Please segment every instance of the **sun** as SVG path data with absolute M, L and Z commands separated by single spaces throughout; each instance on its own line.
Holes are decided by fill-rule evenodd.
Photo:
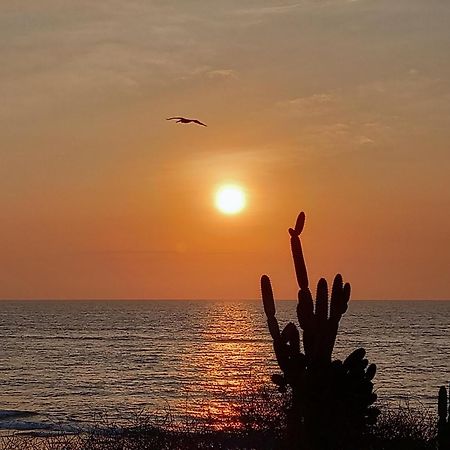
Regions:
M 236 214 L 240 212 L 245 208 L 246 204 L 246 196 L 243 188 L 237 185 L 232 185 L 230 184 L 221 186 L 217 191 L 215 195 L 215 205 L 219 211 L 225 214 L 230 215 Z

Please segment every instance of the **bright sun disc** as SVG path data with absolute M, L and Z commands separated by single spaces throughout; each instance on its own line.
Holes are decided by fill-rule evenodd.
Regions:
M 240 212 L 245 207 L 246 201 L 245 194 L 242 188 L 238 186 L 234 185 L 227 185 L 222 187 L 216 192 L 215 199 L 215 204 L 219 211 L 225 214 L 235 214 Z

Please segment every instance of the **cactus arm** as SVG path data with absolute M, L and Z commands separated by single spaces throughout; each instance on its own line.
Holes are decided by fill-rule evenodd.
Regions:
M 266 274 L 261 277 L 261 290 L 263 302 L 264 309 L 267 319 L 268 327 L 273 340 L 280 339 L 280 331 L 278 322 L 275 316 L 276 312 L 272 288 L 270 280 Z
M 300 289 L 298 295 L 297 314 L 300 326 L 304 331 L 309 331 L 313 329 L 314 325 L 314 306 L 312 297 L 311 293 L 309 289 Z
M 328 316 L 328 288 L 326 280 L 322 278 L 318 281 L 316 298 L 315 311 L 315 318 L 319 331 L 326 327 L 325 326 L 327 322 Z
M 272 287 L 269 277 L 266 275 L 261 276 L 261 288 L 264 310 L 266 315 L 269 331 L 273 340 L 273 347 L 278 364 L 283 372 L 287 369 L 289 357 L 286 342 L 286 338 L 280 331 L 279 325 L 275 315 L 276 311 Z
M 294 260 L 294 264 L 298 286 L 302 289 L 308 289 L 309 285 L 306 266 L 304 260 L 300 238 L 296 235 L 291 235 L 291 239 L 290 241 L 291 245 L 291 249 Z
M 300 235 L 303 230 L 305 221 L 305 214 L 302 210 L 302 212 L 300 212 L 297 218 L 294 230 L 297 235 Z
M 345 313 L 348 307 L 348 303 L 350 298 L 351 288 L 349 283 L 343 284 L 342 276 L 338 274 L 334 278 L 330 303 L 330 313 L 328 323 L 328 344 L 332 351 L 334 347 L 337 335 L 339 324 L 343 314 Z
M 275 317 L 276 311 L 274 300 L 273 292 L 270 279 L 266 274 L 261 277 L 261 289 L 263 301 L 264 310 L 267 317 Z
M 342 310 L 341 315 L 342 315 L 347 311 L 348 307 L 348 303 L 350 299 L 351 291 L 351 287 L 350 283 L 346 282 L 344 286 L 343 291 Z
M 333 284 L 332 291 L 330 309 L 330 320 L 334 322 L 339 322 L 342 316 L 347 310 L 350 297 L 351 288 L 349 283 L 343 284 L 342 276 L 338 273 L 335 277 Z
M 297 314 L 300 326 L 305 333 L 312 332 L 314 325 L 314 306 L 312 296 L 309 288 L 309 284 L 306 266 L 302 250 L 301 243 L 299 236 L 303 230 L 305 221 L 305 215 L 303 211 L 298 215 L 294 229 L 289 229 L 291 248 L 298 285 L 300 289 L 298 293 L 298 297 Z
M 301 377 L 300 375 L 305 368 L 305 357 L 300 351 L 300 336 L 297 327 L 291 322 L 287 324 L 281 332 L 276 317 L 276 311 L 272 287 L 268 276 L 264 275 L 261 278 L 261 290 L 265 314 L 267 318 L 268 327 L 273 341 L 273 347 L 278 364 L 284 375 L 274 375 L 271 380 L 278 385 L 279 392 L 285 392 L 288 384 L 296 391 Z
M 301 289 L 298 293 L 297 315 L 301 329 L 303 330 L 303 344 L 306 356 L 310 360 L 313 353 L 314 345 L 314 316 L 313 307 L 314 309 L 313 301 L 311 293 L 309 289 Z
M 327 330 L 328 320 L 328 286 L 325 279 L 321 278 L 317 285 L 317 289 L 315 306 L 314 325 L 315 330 L 314 333 L 314 353 L 312 357 L 315 365 L 319 367 L 331 362 L 331 357 L 332 349 L 329 344 L 329 338 Z
M 334 279 L 333 283 L 332 290 L 330 305 L 330 321 L 335 322 L 339 322 L 342 315 L 342 305 L 343 301 L 342 297 L 343 289 L 343 282 L 341 274 L 337 274 Z
M 289 231 L 291 238 L 290 240 L 295 269 L 298 285 L 302 289 L 308 289 L 309 284 L 307 272 L 302 250 L 301 242 L 299 237 L 304 227 L 305 215 L 302 211 L 297 218 L 296 224 L 294 229 L 290 228 Z
M 369 382 L 370 381 L 375 377 L 376 371 L 376 364 L 372 363 L 367 367 L 366 374 L 366 378 Z

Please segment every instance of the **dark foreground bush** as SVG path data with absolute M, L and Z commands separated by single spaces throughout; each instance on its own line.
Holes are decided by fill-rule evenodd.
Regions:
M 189 450 L 193 449 L 262 450 L 292 450 L 286 431 L 286 397 L 281 395 L 270 387 L 265 387 L 259 391 L 246 392 L 233 403 L 234 416 L 212 421 L 176 421 L 169 414 L 162 420 L 148 414 L 139 414 L 126 425 L 117 425 L 98 420 L 89 430 L 72 435 L 62 434 L 43 437 L 34 435 L 14 434 L 0 438 L 0 450 Z M 371 427 L 359 442 L 349 442 L 340 447 L 344 450 L 350 449 L 385 450 L 436 450 L 436 417 L 426 408 L 405 403 L 400 405 L 381 405 L 381 412 L 377 424 Z
M 373 427 L 367 437 L 368 447 L 378 450 L 426 450 L 437 449 L 437 434 L 436 417 L 430 410 L 422 406 L 413 407 L 407 402 L 394 407 L 385 405 L 381 408 L 381 413 L 378 419 L 377 425 Z

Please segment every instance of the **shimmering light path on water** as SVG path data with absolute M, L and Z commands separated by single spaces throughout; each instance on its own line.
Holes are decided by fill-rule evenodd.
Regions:
M 206 407 L 212 412 L 225 413 L 223 400 L 238 395 L 251 379 L 261 383 L 269 381 L 271 373 L 278 371 L 261 304 L 256 301 L 145 301 L 75 302 L 0 302 L 0 331 L 1 343 L 0 368 L 2 383 L 1 410 L 25 410 L 42 413 L 42 420 L 79 421 L 90 419 L 95 412 L 123 418 L 142 407 L 159 411 L 169 408 L 176 413 L 194 415 Z M 379 398 L 397 401 L 406 398 L 420 401 L 434 409 L 438 387 L 450 380 L 450 302 L 353 302 L 342 322 L 335 350 L 335 358 L 343 358 L 353 349 L 362 346 L 367 349 L 369 361 L 377 363 L 376 387 Z M 295 322 L 295 302 L 277 302 L 280 323 Z

